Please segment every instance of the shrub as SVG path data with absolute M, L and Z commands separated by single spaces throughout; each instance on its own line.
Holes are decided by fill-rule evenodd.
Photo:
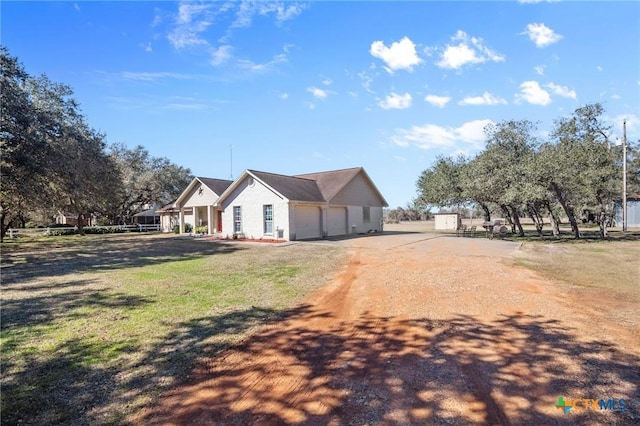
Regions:
M 208 234 L 208 226 L 199 226 L 195 228 L 195 233 L 200 234 Z

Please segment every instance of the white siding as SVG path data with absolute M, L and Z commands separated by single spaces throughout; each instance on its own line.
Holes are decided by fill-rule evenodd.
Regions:
M 340 191 L 329 201 L 333 205 L 340 205 L 382 207 L 383 205 L 383 201 L 361 172 L 355 177 Z
M 204 206 L 210 206 L 214 205 L 218 198 L 218 195 L 216 194 L 204 185 L 196 185 L 190 192 L 183 205 L 183 207 Z M 199 190 L 201 188 L 203 189 L 201 195 Z
M 350 232 L 350 229 L 347 229 L 347 209 L 344 207 L 329 207 L 327 214 L 327 226 L 328 236 L 335 236 L 344 235 Z
M 383 207 L 369 207 L 369 221 L 365 221 L 363 209 L 363 206 L 348 206 L 348 223 L 349 227 L 348 232 L 352 233 L 355 225 L 355 233 L 367 233 L 371 231 L 382 232 L 382 227 Z
M 275 234 L 278 229 L 282 231 L 284 237 L 289 236 L 289 222 L 288 201 L 280 197 L 257 180 L 253 180 L 253 184 L 249 185 L 248 179 L 244 178 L 230 195 L 225 197 L 222 203 L 222 235 L 231 238 L 234 230 L 233 207 L 240 205 L 242 217 L 242 232 L 246 238 L 275 238 Z M 273 205 L 273 234 L 267 236 L 264 232 L 263 206 L 268 204 Z
M 291 229 L 292 234 L 290 238 L 297 240 L 319 238 L 322 236 L 321 221 L 321 209 L 317 206 L 296 205 L 293 209 L 293 219 L 292 221 L 295 225 Z

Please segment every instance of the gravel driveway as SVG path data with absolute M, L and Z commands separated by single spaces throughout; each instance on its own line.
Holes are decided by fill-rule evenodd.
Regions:
M 260 425 L 294 424 L 365 425 L 460 425 L 639 424 L 640 346 L 636 324 L 622 324 L 611 319 L 619 309 L 637 309 L 624 300 L 612 301 L 595 291 L 550 282 L 508 261 L 517 251 L 520 244 L 482 238 L 459 238 L 417 233 L 391 233 L 337 241 L 310 243 L 349 246 L 351 255 L 347 266 L 305 303 L 289 311 L 286 320 L 266 326 L 241 345 L 226 352 L 222 357 L 205 360 L 190 381 L 163 396 L 158 405 L 139 414 L 133 422 L 149 424 L 185 424 Z M 587 410 L 577 406 L 566 413 L 556 406 L 559 397 L 614 400 L 619 409 L 622 398 L 628 407 L 624 410 Z

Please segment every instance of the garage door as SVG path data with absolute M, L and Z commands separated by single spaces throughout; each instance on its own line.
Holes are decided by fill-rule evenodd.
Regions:
M 343 235 L 347 234 L 347 212 L 346 208 L 332 207 L 328 209 L 328 236 L 334 236 Z
M 302 206 L 295 206 L 295 227 L 296 239 L 302 239 L 321 238 L 321 231 L 320 208 L 316 207 Z

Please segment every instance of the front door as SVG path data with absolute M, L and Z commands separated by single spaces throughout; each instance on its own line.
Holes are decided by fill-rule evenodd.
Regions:
M 221 210 L 217 210 L 217 232 L 222 232 L 222 212 Z

